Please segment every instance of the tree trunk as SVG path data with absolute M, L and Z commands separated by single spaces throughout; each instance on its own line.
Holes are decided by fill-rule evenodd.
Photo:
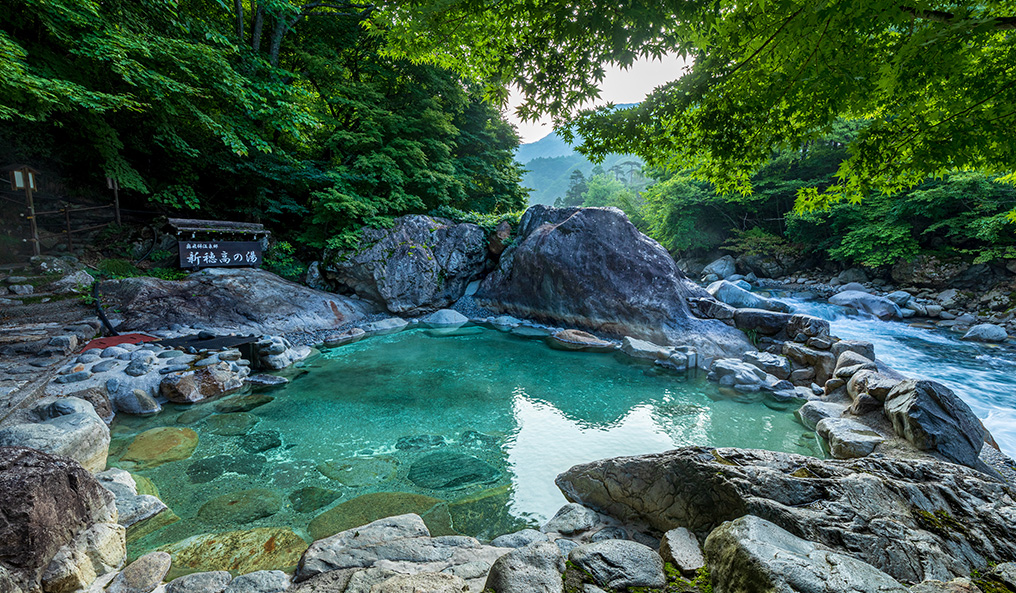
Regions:
M 253 25 L 251 45 L 252 50 L 256 53 L 260 50 L 261 41 L 264 17 L 264 5 L 259 3 L 255 12 L 255 16 Z
M 235 10 L 235 32 L 237 40 L 241 46 L 244 42 L 244 17 L 243 0 L 234 0 Z

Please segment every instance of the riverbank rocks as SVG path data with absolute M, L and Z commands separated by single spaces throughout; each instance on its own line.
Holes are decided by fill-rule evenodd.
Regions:
M 725 279 L 736 274 L 736 266 L 734 257 L 730 255 L 726 255 L 715 260 L 704 267 L 700 274 L 704 277 L 714 275 L 720 279 Z
M 106 593 L 149 593 L 159 586 L 169 570 L 171 562 L 171 556 L 164 552 L 155 551 L 142 556 L 133 562 L 117 575 L 106 588 Z
M 743 593 L 760 591 L 846 593 L 909 593 L 909 589 L 890 576 L 874 567 L 848 555 L 834 552 L 798 537 L 770 522 L 755 516 L 749 515 L 726 523 L 715 529 L 706 540 L 704 548 L 714 588 L 727 593 Z
M 281 334 L 330 329 L 362 319 L 369 307 L 363 302 L 338 295 L 312 289 L 283 279 L 265 270 L 250 268 L 208 268 L 195 273 L 180 281 L 167 281 L 150 278 L 129 278 L 105 281 L 99 287 L 106 309 L 117 309 L 122 320 L 117 331 L 149 330 L 174 324 L 212 328 L 230 328 L 236 332 Z
M 559 533 L 563 535 L 571 535 L 587 531 L 596 525 L 598 521 L 597 513 L 579 504 L 571 503 L 560 508 L 554 516 L 541 528 L 541 532 Z
M 652 549 L 642 544 L 628 540 L 610 539 L 578 546 L 569 552 L 569 560 L 592 577 L 596 584 L 604 587 L 623 590 L 634 587 L 662 588 L 666 585 L 662 558 Z
M 717 320 L 701 320 L 692 316 L 687 305 L 687 298 L 709 296 L 682 274 L 665 248 L 638 231 L 621 211 L 613 208 L 553 208 L 537 205 L 528 209 L 520 223 L 516 242 L 503 253 L 498 268 L 484 279 L 475 297 L 478 304 L 498 312 L 554 325 L 566 325 L 616 336 L 629 336 L 664 345 L 679 344 L 694 347 L 703 357 L 738 356 L 751 348 L 743 334 Z
M 160 499 L 153 495 L 139 494 L 137 484 L 134 479 L 127 471 L 117 468 L 112 468 L 95 475 L 101 484 L 115 496 L 115 503 L 118 513 L 118 523 L 124 527 L 129 529 L 163 513 L 171 514 L 166 506 Z
M 902 317 L 902 313 L 899 307 L 893 302 L 886 298 L 855 290 L 847 290 L 829 297 L 828 302 L 832 304 L 856 309 L 860 311 L 864 311 L 882 320 L 897 319 Z
M 70 593 L 87 588 L 95 582 L 98 577 L 118 570 L 123 564 L 126 553 L 125 529 L 119 525 L 108 523 L 97 523 L 79 534 L 68 544 L 62 547 L 48 564 L 41 578 L 42 588 L 47 593 Z
M 0 523 L 0 565 L 6 572 L 8 582 L 25 591 L 39 591 L 42 574 L 63 547 L 72 545 L 77 537 L 97 525 L 104 525 L 114 532 L 123 529 L 116 524 L 116 509 L 113 495 L 103 488 L 95 478 L 75 461 L 24 447 L 0 447 L 0 507 L 3 519 Z M 92 566 L 92 570 L 104 560 L 109 560 L 105 545 L 91 553 L 86 550 L 79 566 Z M 108 542 L 107 537 L 95 540 Z
M 725 280 L 719 280 L 709 285 L 705 290 L 719 301 L 739 309 L 750 308 L 787 313 L 791 311 L 789 305 L 780 301 L 756 295 L 733 283 Z
M 308 532 L 316 541 L 350 529 L 388 517 L 409 514 L 422 515 L 444 501 L 439 499 L 419 494 L 400 492 L 379 492 L 366 494 L 343 502 L 315 517 L 308 526 Z
M 458 536 L 430 537 L 430 533 L 422 519 L 413 513 L 381 519 L 314 542 L 302 557 L 294 580 L 301 582 L 330 571 L 383 569 L 393 572 L 387 576 L 428 572 L 458 574 L 475 590 L 482 589 L 487 571 L 497 558 L 512 550 L 483 545 L 472 537 Z
M 94 473 L 105 468 L 110 436 L 109 429 L 88 402 L 74 397 L 62 398 L 48 397 L 40 400 L 17 418 L 20 422 L 0 430 L 0 447 L 27 447 L 55 455 L 65 456 L 75 460 L 87 470 Z
M 617 344 L 599 338 L 581 330 L 568 329 L 558 331 L 551 335 L 546 337 L 545 342 L 552 348 L 559 350 L 579 351 L 590 352 L 609 352 L 617 349 Z
M 985 432 L 983 426 L 967 405 L 948 388 L 938 382 L 922 380 L 907 380 L 900 383 L 890 391 L 885 400 L 885 414 L 892 423 L 896 433 L 921 450 L 932 452 L 950 461 L 973 467 L 977 464 L 980 451 L 984 444 Z
M 282 336 L 264 336 L 255 343 L 258 361 L 260 368 L 268 370 L 281 370 L 310 356 L 311 350 L 309 346 L 295 346 Z
M 822 460 L 796 455 L 753 450 L 690 447 L 658 454 L 610 459 L 579 465 L 558 476 L 556 482 L 566 497 L 630 524 L 642 524 L 663 532 L 682 526 L 703 536 L 723 522 L 748 515 L 761 517 L 798 536 L 868 563 L 900 581 L 945 580 L 966 575 L 979 566 L 1016 559 L 1016 502 L 1009 486 L 977 471 L 947 462 L 869 457 L 853 460 Z
M 166 580 L 196 572 L 228 570 L 241 574 L 268 569 L 290 570 L 296 566 L 307 545 L 303 539 L 290 529 L 279 527 L 264 527 L 247 530 L 200 534 L 172 544 L 160 547 L 159 551 L 169 553 L 173 560 Z
M 818 435 L 823 438 L 828 445 L 830 454 L 836 459 L 846 459 L 864 457 L 871 454 L 879 444 L 885 441 L 883 437 L 866 425 L 854 420 L 843 418 L 826 418 L 817 422 L 815 429 Z
M 387 229 L 364 228 L 359 245 L 354 249 L 326 249 L 321 266 L 322 274 L 329 283 L 344 292 L 351 292 L 382 305 L 392 313 L 414 315 L 430 312 L 450 305 L 463 296 L 467 284 L 482 274 L 487 256 L 487 244 L 484 231 L 477 225 L 469 223 L 456 224 L 446 219 L 420 215 L 407 215 L 397 219 L 392 227 Z
M 1004 342 L 1008 337 L 1006 330 L 1000 326 L 988 323 L 973 325 L 964 335 L 961 339 L 970 341 L 987 342 L 991 343 Z
M 670 563 L 686 577 L 693 577 L 699 569 L 705 566 L 705 561 L 696 537 L 686 529 L 682 527 L 667 531 L 661 539 L 659 553 L 665 563 Z
M 496 593 L 559 593 L 563 592 L 562 575 L 565 570 L 565 559 L 556 545 L 549 542 L 536 542 L 513 550 L 497 559 L 492 565 L 484 587 Z
M 167 374 L 162 380 L 159 388 L 162 396 L 173 403 L 192 403 L 227 394 L 240 389 L 243 385 L 246 374 L 232 370 L 231 365 L 224 361 L 212 365 L 201 367 L 195 370 Z

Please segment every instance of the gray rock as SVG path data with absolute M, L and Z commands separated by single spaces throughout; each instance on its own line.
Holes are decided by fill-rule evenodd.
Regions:
M 117 367 L 120 363 L 115 359 L 106 359 L 93 365 L 90 370 L 92 373 L 96 373 L 105 372 L 112 370 Z
M 570 553 L 569 552 L 580 545 L 578 542 L 568 539 L 560 538 L 553 542 L 559 549 L 562 554 L 566 556 Z
M 622 339 L 621 347 L 621 351 L 634 358 L 650 360 L 664 359 L 669 357 L 671 349 L 662 347 L 656 344 L 643 340 L 635 339 L 627 336 Z
M 1006 330 L 1000 326 L 988 323 L 983 323 L 972 326 L 961 339 L 970 341 L 987 342 L 1004 342 L 1008 337 Z
M 684 575 L 688 577 L 694 576 L 697 571 L 705 565 L 705 561 L 696 537 L 686 529 L 682 527 L 667 531 L 661 540 L 659 553 L 665 563 L 670 563 Z
M 324 339 L 325 346 L 330 348 L 340 346 L 354 342 L 365 337 L 366 333 L 363 329 L 356 327 L 339 333 L 326 335 Z
M 409 324 L 404 319 L 393 317 L 366 324 L 363 328 L 367 334 L 381 334 L 381 335 L 398 332 L 404 329 Z
M 468 283 L 480 277 L 487 257 L 486 234 L 478 225 L 467 223 L 455 224 L 448 220 L 420 215 L 407 215 L 397 219 L 390 229 L 364 228 L 360 245 L 354 250 L 326 250 L 320 270 L 330 283 L 381 304 L 393 313 L 415 315 L 446 307 L 462 297 Z
M 907 307 L 912 297 L 908 292 L 901 290 L 888 293 L 885 297 L 900 307 Z
M 320 271 L 320 261 L 314 261 L 309 264 L 305 277 L 304 283 L 309 287 L 316 290 L 325 291 L 329 291 L 330 287 L 323 277 Z
M 417 573 L 396 575 L 370 587 L 370 593 L 461 593 L 468 590 L 466 582 L 461 578 L 452 574 L 440 573 Z
M 1009 486 L 973 469 L 946 462 L 873 456 L 851 460 L 828 460 L 756 450 L 689 448 L 658 454 L 602 460 L 574 467 L 559 476 L 556 482 L 567 498 L 597 509 L 625 523 L 643 524 L 662 532 L 682 526 L 703 537 L 721 522 L 750 514 L 767 518 L 792 533 L 841 553 L 850 554 L 901 581 L 944 580 L 966 575 L 992 558 L 998 561 L 1016 561 L 1016 501 Z
M 787 379 L 790 375 L 792 369 L 790 361 L 784 356 L 764 352 L 752 351 L 745 354 L 742 358 L 743 361 L 757 367 L 764 372 L 772 375 L 780 379 Z
M 818 422 L 815 429 L 818 434 L 826 440 L 831 455 L 838 459 L 846 459 L 863 457 L 872 453 L 877 445 L 884 442 L 884 438 L 869 427 L 854 420 L 843 418 L 825 418 Z
M 597 585 L 615 589 L 635 587 L 664 587 L 666 583 L 663 567 L 663 561 L 659 554 L 643 544 L 627 540 L 605 540 L 598 542 L 582 545 L 570 551 L 569 560 L 588 573 Z
M 723 524 L 714 530 L 706 540 L 704 550 L 714 588 L 724 592 L 775 591 L 786 593 L 909 593 L 908 589 L 890 576 L 872 566 L 850 556 L 830 551 L 798 537 L 770 522 L 755 516 L 749 515 Z
M 708 296 L 681 272 L 666 249 L 638 231 L 621 211 L 613 208 L 552 208 L 538 205 L 529 208 L 520 222 L 516 242 L 501 255 L 498 268 L 485 278 L 475 296 L 477 304 L 495 311 L 548 324 L 573 326 L 584 330 L 620 336 L 625 335 L 663 345 L 678 344 L 692 346 L 705 357 L 738 356 L 751 347 L 743 334 L 719 321 L 698 319 L 690 313 L 687 298 Z
M 843 404 L 839 403 L 816 401 L 807 401 L 795 414 L 799 421 L 808 429 L 814 430 L 819 422 L 827 418 L 837 418 L 841 417 L 848 407 Z
M 853 291 L 868 293 L 871 293 L 871 290 L 860 283 L 854 282 L 849 282 L 851 283 L 841 284 L 837 290 L 838 292 Z
M 726 279 L 736 274 L 736 270 L 735 259 L 729 255 L 725 255 L 705 266 L 700 274 L 705 275 L 714 274 L 721 279 Z
M 54 379 L 54 383 L 61 384 L 73 383 L 83 381 L 89 379 L 92 375 L 91 371 L 84 370 L 82 371 L 75 372 L 68 374 L 59 376 Z
M 48 453 L 72 458 L 93 473 L 105 468 L 110 436 L 108 428 L 90 403 L 75 397 L 58 398 L 47 397 L 40 400 L 19 417 L 20 422 L 0 430 L 0 447 L 27 447 Z
M 577 503 L 571 503 L 563 506 L 557 512 L 540 530 L 545 533 L 557 532 L 566 535 L 570 535 L 587 531 L 597 523 L 598 519 L 596 512 Z
M 837 279 L 843 284 L 854 282 L 861 283 L 865 283 L 869 281 L 867 274 L 861 269 L 856 267 L 845 270 L 838 275 Z
M 143 330 L 177 323 L 194 327 L 199 326 L 208 328 L 229 327 L 234 332 L 283 334 L 293 332 L 309 332 L 334 328 L 363 318 L 368 307 L 363 303 L 340 295 L 314 290 L 283 279 L 267 271 L 253 268 L 207 268 L 178 281 L 165 281 L 152 278 L 129 278 L 105 281 L 100 285 L 104 300 L 110 308 L 116 308 L 123 312 L 119 331 Z
M 341 532 L 327 538 L 315 541 L 304 554 L 296 578 L 301 581 L 318 574 L 344 568 L 359 567 L 363 566 L 363 562 L 354 562 L 352 566 L 344 566 L 351 552 L 403 539 L 412 538 L 429 537 L 430 533 L 421 518 L 414 514 L 406 514 L 378 520 L 358 528 Z
M 990 574 L 1002 582 L 1012 590 L 1016 590 L 1016 562 L 1005 562 L 997 565 L 991 569 Z
M 778 300 L 766 298 L 748 291 L 735 284 L 725 280 L 719 280 L 709 285 L 705 290 L 717 300 L 739 309 L 746 308 L 759 309 L 787 313 L 791 311 L 789 305 Z
M 563 591 L 562 575 L 565 569 L 565 560 L 557 546 L 548 542 L 538 542 L 514 550 L 497 559 L 492 565 L 484 588 L 488 588 L 497 593 L 559 593 Z
M 212 571 L 210 572 L 204 572 L 194 573 L 177 578 L 169 582 L 166 586 L 166 593 L 222 593 L 232 580 L 231 574 L 226 571 Z
M 422 318 L 420 321 L 428 327 L 437 328 L 450 328 L 459 327 L 469 322 L 468 318 L 457 311 L 449 309 L 441 309 Z
M 985 432 L 982 424 L 965 403 L 944 385 L 931 381 L 906 380 L 900 383 L 890 391 L 885 401 L 885 413 L 892 423 L 896 433 L 921 450 L 934 452 L 945 459 L 973 467 L 977 462 L 979 453 L 984 443 Z
M 117 468 L 112 468 L 95 475 L 100 483 L 116 497 L 115 503 L 118 513 L 118 523 L 127 528 L 153 517 L 169 508 L 158 498 L 150 495 L 139 495 L 135 481 L 127 471 Z
M 840 340 L 832 345 L 830 351 L 837 360 L 844 352 L 848 351 L 856 353 L 870 361 L 875 361 L 875 356 L 874 345 L 869 342 L 850 340 Z
M 520 531 L 499 536 L 491 541 L 491 545 L 498 547 L 519 548 L 526 546 L 533 543 L 550 541 L 548 536 L 544 533 L 533 529 L 525 529 Z
M 225 589 L 226 593 L 281 593 L 289 587 L 290 579 L 287 574 L 279 570 L 261 570 L 239 576 L 232 580 Z
M 8 285 L 9 290 L 12 294 L 21 295 L 29 295 L 34 293 L 34 287 L 28 284 L 20 285 L 15 284 L 15 285 Z
M 880 319 L 886 320 L 901 317 L 901 310 L 895 303 L 885 298 L 858 291 L 846 291 L 835 294 L 828 299 L 831 304 L 853 308 L 864 311 Z
M 106 589 L 106 593 L 149 593 L 161 584 L 171 565 L 171 557 L 169 553 L 156 551 L 142 556 L 130 564 L 112 580 Z
M 774 336 L 782 332 L 793 317 L 788 313 L 755 308 L 742 308 L 736 310 L 734 316 L 734 325 L 740 330 L 747 332 L 754 332 L 758 335 L 765 336 Z

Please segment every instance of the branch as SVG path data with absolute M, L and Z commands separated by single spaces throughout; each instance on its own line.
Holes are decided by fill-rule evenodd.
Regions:
M 915 18 L 949 24 L 963 20 L 953 13 L 935 10 L 923 10 L 910 6 L 900 6 L 900 10 L 911 15 Z M 1016 30 L 1016 17 L 988 17 L 986 18 L 977 20 L 993 21 L 993 28 L 997 30 Z

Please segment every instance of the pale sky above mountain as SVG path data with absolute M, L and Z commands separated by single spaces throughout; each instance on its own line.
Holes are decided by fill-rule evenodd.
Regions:
M 608 67 L 601 91 L 601 98 L 589 107 L 609 103 L 619 104 L 641 102 L 649 92 L 658 86 L 677 78 L 686 66 L 685 60 L 675 56 L 668 56 L 659 61 L 640 60 L 627 70 L 622 70 L 617 66 Z M 522 101 L 517 93 L 513 93 L 509 103 L 508 120 L 517 126 L 523 144 L 534 142 L 551 133 L 552 129 L 549 118 L 534 122 L 522 122 L 514 115 L 514 109 Z

